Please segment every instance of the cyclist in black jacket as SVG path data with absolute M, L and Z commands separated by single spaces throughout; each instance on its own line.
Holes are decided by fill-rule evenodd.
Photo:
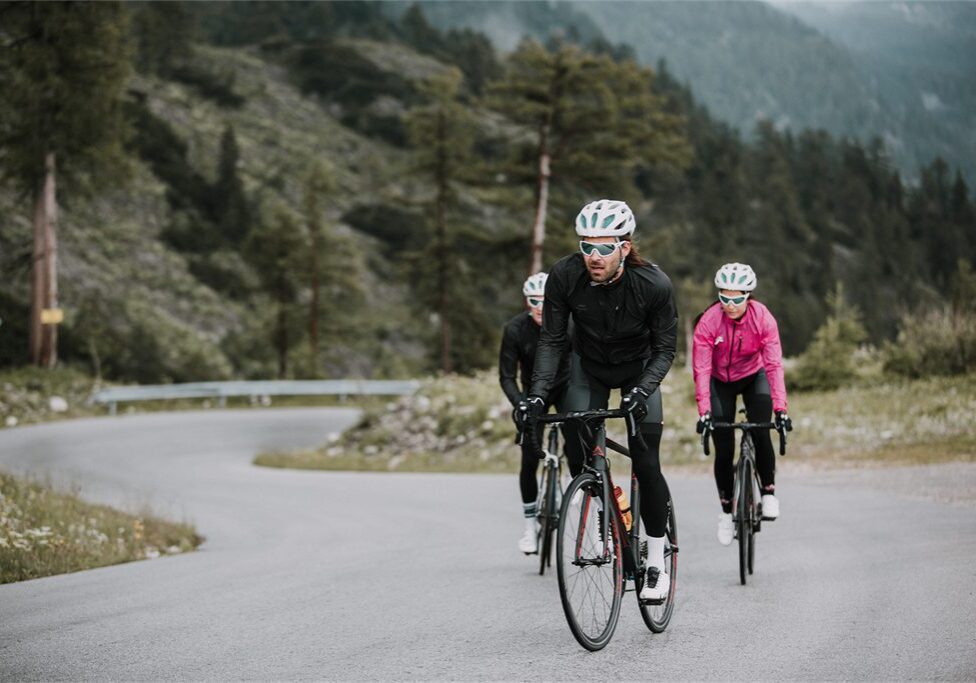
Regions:
M 499 379 L 501 387 L 514 409 L 526 396 L 532 376 L 543 313 L 546 273 L 540 272 L 528 278 L 523 285 L 523 293 L 528 311 L 518 314 L 506 323 L 503 334 L 499 362 Z M 522 458 L 519 480 L 525 529 L 518 543 L 518 549 L 527 554 L 537 553 L 538 533 L 537 508 L 538 486 L 536 478 L 538 466 L 542 432 L 538 431 L 535 439 L 525 438 L 522 442 Z M 548 404 L 557 406 L 557 411 L 564 408 L 565 387 L 568 376 L 568 342 L 564 347 Z M 567 446 L 567 454 L 574 453 L 570 460 L 582 461 L 582 454 L 577 454 L 579 447 Z M 524 391 L 520 389 L 515 377 L 520 371 Z
M 629 437 L 629 445 L 641 493 L 641 516 L 648 535 L 648 576 L 640 596 L 645 599 L 660 599 L 668 595 L 670 579 L 664 569 L 664 539 L 667 513 L 668 487 L 660 469 L 659 450 L 663 426 L 662 401 L 658 387 L 670 368 L 676 351 L 677 312 L 672 284 L 660 268 L 640 258 L 631 239 L 637 224 L 629 207 L 621 201 L 599 200 L 584 206 L 575 222 L 581 251 L 561 259 L 552 267 L 547 283 L 543 323 L 529 396 L 520 402 L 517 412 L 521 417 L 542 415 L 558 372 L 560 350 L 565 345 L 570 314 L 575 322 L 566 402 L 570 411 L 606 407 L 612 387 L 621 389 L 621 408 L 631 412 L 639 426 L 647 448 Z M 579 438 L 567 427 L 567 442 L 579 442 Z

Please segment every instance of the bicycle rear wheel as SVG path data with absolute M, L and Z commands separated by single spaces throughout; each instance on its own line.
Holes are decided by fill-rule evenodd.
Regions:
M 558 513 L 556 507 L 556 490 L 559 485 L 558 468 L 547 463 L 543 469 L 542 499 L 539 514 L 540 527 L 538 544 L 540 564 L 539 574 L 544 575 L 547 566 L 551 566 L 551 559 L 552 541 L 558 522 Z
M 677 569 L 678 539 L 673 500 L 669 495 L 664 559 L 665 563 L 664 571 L 670 576 L 670 587 L 668 595 L 663 603 L 658 605 L 644 604 L 638 599 L 641 615 L 646 625 L 652 632 L 659 633 L 665 630 L 670 620 L 673 611 L 675 600 Z M 636 592 L 638 597 L 646 576 L 641 576 L 636 583 Z
M 740 456 L 740 462 L 738 472 L 740 484 L 737 501 L 737 530 L 739 549 L 739 571 L 741 584 L 745 586 L 747 574 L 751 572 L 749 568 L 753 531 L 750 511 L 752 492 L 752 470 L 749 460 Z
M 573 480 L 565 494 L 560 516 L 557 549 L 557 572 L 561 601 L 571 631 L 581 645 L 592 652 L 601 649 L 610 641 L 618 621 L 623 591 L 623 576 L 620 531 L 614 514 L 604 514 L 608 507 L 604 495 L 604 486 L 593 473 L 585 472 Z M 604 538 L 604 518 L 610 537 Z

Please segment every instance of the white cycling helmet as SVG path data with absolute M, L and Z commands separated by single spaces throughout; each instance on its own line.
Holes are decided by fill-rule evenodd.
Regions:
M 606 199 L 602 199 L 589 203 L 583 207 L 576 218 L 575 225 L 576 233 L 581 237 L 631 236 L 636 228 L 636 222 L 632 212 L 626 202 Z
M 524 282 L 522 291 L 525 297 L 544 297 L 545 287 L 548 275 L 544 272 L 540 272 L 531 276 Z
M 716 273 L 714 280 L 715 286 L 720 290 L 726 290 L 750 292 L 756 288 L 757 284 L 757 278 L 755 273 L 749 265 L 738 263 L 730 263 L 722 266 Z

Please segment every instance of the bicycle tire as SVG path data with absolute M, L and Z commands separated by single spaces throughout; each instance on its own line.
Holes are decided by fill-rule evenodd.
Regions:
M 677 577 L 678 538 L 673 500 L 669 493 L 665 549 L 664 553 L 665 565 L 665 571 L 669 574 L 670 580 L 669 594 L 663 603 L 659 605 L 645 605 L 640 602 L 639 595 L 644 579 L 643 575 L 636 583 L 636 590 L 641 615 L 648 628 L 655 633 L 662 633 L 667 627 L 674 609 Z
M 739 495 L 736 502 L 738 515 L 737 528 L 739 551 L 739 571 L 741 584 L 746 586 L 749 560 L 748 556 L 752 538 L 752 523 L 749 511 L 749 500 L 751 496 L 751 468 L 749 460 L 740 456 L 739 474 L 740 478 Z
M 540 562 L 539 575 L 544 575 L 546 567 L 551 565 L 551 554 L 552 538 L 559 520 L 555 515 L 555 508 L 556 486 L 558 486 L 558 479 L 557 468 L 547 464 L 544 468 L 542 505 L 540 511 L 540 517 L 539 558 Z
M 573 480 L 565 493 L 560 515 L 557 545 L 557 572 L 561 601 L 570 630 L 581 645 L 589 651 L 601 650 L 610 640 L 618 623 L 623 591 L 623 574 L 620 532 L 615 515 L 608 515 L 609 537 L 605 554 L 602 533 L 603 511 L 609 511 L 606 487 L 592 472 L 584 472 Z M 573 500 L 579 490 L 580 496 L 578 503 Z

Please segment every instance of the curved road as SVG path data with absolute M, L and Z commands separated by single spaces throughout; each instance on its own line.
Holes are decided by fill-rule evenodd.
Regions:
M 315 445 L 356 418 L 350 409 L 290 409 L 160 414 L 84 420 L 0 431 L 0 468 L 44 474 L 78 485 L 87 498 L 132 507 L 148 502 L 157 513 L 193 521 L 208 540 L 196 553 L 0 586 L 0 680 L 165 679 L 964 679 L 976 678 L 976 507 L 921 500 L 870 485 L 871 477 L 800 475 L 785 467 L 780 479 L 784 518 L 763 528 L 758 540 L 756 573 L 748 587 L 738 586 L 736 551 L 714 541 L 716 510 L 711 480 L 702 475 L 670 475 L 681 537 L 678 604 L 668 632 L 654 636 L 646 630 L 628 593 L 616 635 L 604 652 L 586 653 L 574 642 L 561 613 L 555 576 L 537 577 L 534 563 L 514 551 L 520 526 L 515 476 L 376 474 L 268 470 L 249 465 L 254 452 L 264 448 Z

